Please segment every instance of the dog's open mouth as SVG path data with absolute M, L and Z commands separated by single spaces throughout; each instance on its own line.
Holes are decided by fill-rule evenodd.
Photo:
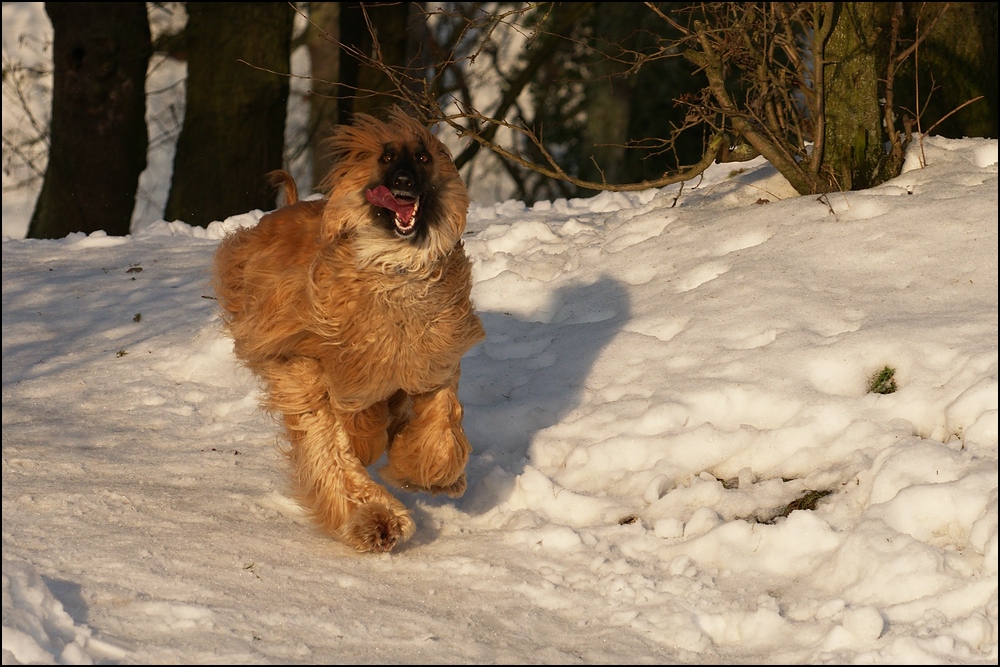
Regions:
M 374 189 L 366 190 L 365 194 L 367 199 L 372 205 L 390 210 L 394 213 L 396 232 L 405 237 L 413 232 L 419 207 L 419 198 L 413 198 L 401 196 L 397 197 L 383 184 Z

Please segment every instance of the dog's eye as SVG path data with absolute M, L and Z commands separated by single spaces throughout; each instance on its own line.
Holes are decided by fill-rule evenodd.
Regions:
M 421 152 L 416 155 L 416 161 L 422 164 L 426 164 L 430 163 L 431 159 L 430 154 L 426 152 Z
M 385 152 L 380 157 L 380 162 L 384 164 L 388 164 L 392 162 L 396 157 L 391 153 Z

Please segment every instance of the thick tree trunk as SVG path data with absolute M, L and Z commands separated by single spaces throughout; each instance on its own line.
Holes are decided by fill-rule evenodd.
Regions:
M 27 233 L 28 238 L 60 238 L 72 232 L 91 232 L 102 230 L 111 235 L 128 235 L 139 177 L 146 165 L 147 131 L 145 120 L 145 76 L 152 49 L 145 3 L 45 3 L 45 7 L 54 28 L 53 55 L 54 68 L 49 157 L 44 180 Z
M 878 57 L 875 46 L 879 41 L 874 3 L 838 3 L 838 14 L 826 51 L 825 137 L 823 162 L 840 190 L 856 190 L 869 188 L 897 175 L 886 159 L 885 141 L 887 137 L 883 128 L 879 86 L 879 63 L 886 60 Z
M 338 89 L 337 82 L 340 75 L 341 54 L 337 42 L 340 38 L 340 2 L 311 2 L 310 7 L 310 23 L 307 27 L 306 41 L 311 63 L 310 130 L 309 142 L 312 154 L 312 185 L 319 184 L 332 168 L 332 162 L 324 141 L 330 136 L 332 128 L 338 121 Z
M 289 86 L 290 44 L 294 12 L 288 3 L 187 3 L 189 17 L 186 32 L 188 71 L 184 120 L 177 146 L 171 187 L 164 218 L 201 226 L 254 209 L 270 210 L 275 207 L 275 196 L 265 174 L 283 166 L 284 133 Z
M 339 122 L 350 123 L 354 113 L 372 113 L 398 103 L 398 99 L 390 93 L 396 89 L 393 83 L 379 70 L 361 62 L 349 52 L 354 50 L 365 56 L 372 56 L 374 43 L 372 36 L 373 30 L 377 38 L 382 63 L 391 67 L 404 67 L 407 62 L 408 32 L 410 3 L 371 3 L 345 2 L 340 4 L 340 39 L 346 48 L 340 55 L 340 81 L 344 86 L 338 108 Z
M 632 111 L 634 77 L 619 76 L 623 68 L 616 60 L 600 58 L 591 65 L 592 78 L 584 82 L 587 118 L 583 138 L 593 154 L 585 157 L 580 172 L 582 177 L 596 181 L 604 179 L 611 183 L 624 182 L 626 151 L 624 147 L 629 137 L 629 121 Z M 614 44 L 623 44 L 641 22 L 640 12 L 648 14 L 649 10 L 639 3 L 595 3 L 593 23 L 602 39 Z M 639 103 L 651 103 L 651 99 L 644 99 Z

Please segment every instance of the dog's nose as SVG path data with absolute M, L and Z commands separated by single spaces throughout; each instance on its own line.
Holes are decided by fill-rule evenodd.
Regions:
M 390 188 L 402 190 L 411 191 L 415 188 L 415 178 L 409 171 L 401 170 L 393 174 L 390 179 Z

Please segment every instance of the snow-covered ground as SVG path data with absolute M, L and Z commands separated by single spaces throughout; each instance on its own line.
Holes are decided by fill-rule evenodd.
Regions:
M 997 140 L 927 138 L 925 168 L 914 150 L 901 177 L 869 191 L 800 197 L 765 163 L 714 166 L 703 181 L 676 188 L 525 206 L 515 201 L 471 207 L 466 246 L 474 261 L 474 297 L 489 337 L 464 359 L 461 390 L 473 452 L 467 494 L 457 501 L 401 493 L 419 525 L 415 539 L 390 555 L 360 555 L 315 531 L 287 494 L 287 471 L 274 421 L 258 410 L 255 380 L 238 366 L 219 325 L 208 277 L 212 254 L 225 230 L 257 220 L 259 210 L 202 228 L 153 220 L 129 237 L 75 234 L 57 241 L 5 239 L 2 246 L 3 662 L 85 663 L 727 663 L 997 663 Z M 868 393 L 868 378 L 888 365 L 894 371 L 895 393 Z
M 259 219 L 259 210 L 202 228 L 156 220 L 167 192 L 183 73 L 174 63 L 154 61 L 147 86 L 152 145 L 129 238 L 77 234 L 53 241 L 23 240 L 37 189 L 7 189 L 23 172 L 4 174 L 2 308 L 3 663 L 768 663 L 997 664 L 997 140 L 927 138 L 925 168 L 915 145 L 903 176 L 870 191 L 799 198 L 765 162 L 713 167 L 702 180 L 676 188 L 525 206 L 515 201 L 472 205 L 466 245 L 475 265 L 474 295 L 489 337 L 464 360 L 461 391 L 473 450 L 467 495 L 458 501 L 401 493 L 419 525 L 416 537 L 391 555 L 360 555 L 316 532 L 289 497 L 276 424 L 257 409 L 259 394 L 222 335 L 207 277 L 213 252 L 224 231 Z M 40 3 L 3 3 L 4 58 L 44 63 L 48 26 Z M 5 84 L 3 130 L 31 128 Z M 868 393 L 868 379 L 886 366 L 894 370 L 895 393 Z M 45 78 L 33 92 L 34 113 L 45 116 Z M 170 3 L 156 9 L 156 24 L 177 19 Z M 290 133 L 303 106 L 292 99 Z

